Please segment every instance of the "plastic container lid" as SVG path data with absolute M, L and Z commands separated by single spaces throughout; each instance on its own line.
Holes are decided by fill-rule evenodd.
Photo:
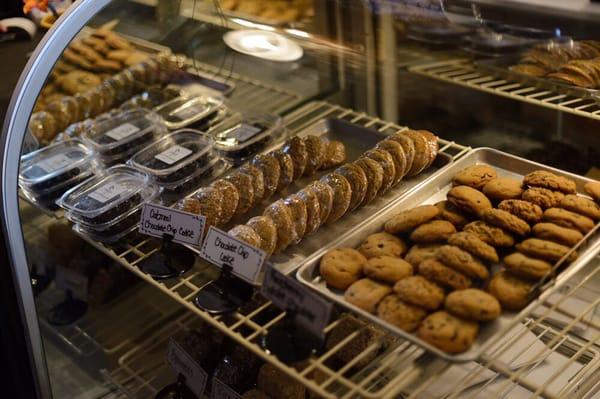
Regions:
M 195 97 L 180 96 L 162 105 L 155 108 L 155 112 L 163 118 L 166 126 L 171 130 L 180 129 L 212 116 L 220 110 L 223 106 L 224 101 L 222 97 L 216 97 L 204 95 L 194 96 Z
M 129 162 L 132 166 L 149 174 L 159 183 L 173 183 L 186 178 L 198 170 L 204 167 L 212 154 L 214 145 L 214 141 L 210 136 L 195 130 L 186 129 L 177 131 L 167 136 L 160 140 L 149 145 L 134 155 Z

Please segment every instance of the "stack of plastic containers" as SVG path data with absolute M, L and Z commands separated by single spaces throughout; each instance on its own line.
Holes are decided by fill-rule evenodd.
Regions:
M 155 112 L 163 118 L 168 129 L 173 130 L 180 129 L 186 127 L 194 127 L 203 129 L 217 120 L 222 117 L 225 111 L 224 101 L 222 97 L 214 97 L 205 95 L 193 96 L 184 95 L 176 98 L 155 108 Z
M 71 141 L 54 144 L 35 151 L 22 156 L 20 165 L 19 184 L 24 194 L 32 201 L 45 208 L 51 209 L 55 208 L 54 202 L 66 191 L 97 173 L 98 169 L 92 151 L 79 140 L 71 140 Z
M 66 211 L 66 217 L 75 223 L 75 230 L 86 234 L 94 240 L 110 244 L 118 242 L 137 229 L 143 203 L 154 201 L 161 191 L 160 187 L 153 183 L 147 174 L 128 166 L 118 165 L 108 169 L 103 173 L 85 182 L 65 193 L 56 203 Z

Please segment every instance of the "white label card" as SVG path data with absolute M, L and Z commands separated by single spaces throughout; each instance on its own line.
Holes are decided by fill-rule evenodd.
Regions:
M 272 301 L 276 306 L 286 310 L 291 310 L 296 312 L 296 321 L 310 332 L 317 337 L 324 338 L 324 328 L 328 325 L 333 305 L 299 282 L 292 278 L 283 274 L 270 265 L 266 269 L 263 284 L 261 288 L 261 294 Z
M 211 391 L 211 399 L 241 399 L 241 395 L 236 392 L 230 387 L 225 384 L 217 378 L 213 378 L 212 386 Z
M 189 156 L 193 152 L 189 149 L 179 145 L 175 145 L 155 156 L 156 159 L 169 165 L 172 165 L 177 162 Z
M 255 136 L 263 130 L 261 128 L 247 124 L 243 123 L 238 126 L 235 129 L 229 136 L 235 138 L 240 142 L 244 142 Z
M 112 129 L 105 133 L 105 135 L 115 140 L 115 141 L 119 141 L 124 139 L 140 131 L 138 127 L 130 123 L 125 123 Z
M 58 154 L 43 160 L 35 164 L 42 169 L 47 173 L 50 173 L 67 166 L 73 162 L 72 159 L 63 154 Z
M 87 302 L 88 290 L 88 277 L 84 274 L 78 271 L 66 268 L 62 266 L 57 266 L 55 278 L 55 283 L 58 288 L 67 291 L 71 291 L 74 297 Z
M 195 246 L 200 246 L 206 220 L 204 216 L 193 214 L 155 204 L 145 203 L 143 205 L 139 228 L 140 233 L 160 238 L 165 234 L 173 236 L 173 242 Z
M 182 120 L 189 119 L 195 117 L 199 114 L 201 114 L 205 112 L 207 108 L 204 104 L 193 104 L 180 110 L 173 113 L 172 115 Z
M 167 360 L 175 372 L 184 376 L 186 386 L 199 398 L 203 397 L 206 386 L 208 375 L 204 369 L 174 340 L 170 340 L 167 351 Z
M 223 231 L 211 226 L 204 241 L 201 252 L 201 257 L 218 266 L 225 264 L 232 266 L 233 270 L 233 274 L 252 284 L 256 283 L 263 265 L 266 258 L 265 252 L 242 241 L 229 235 Z
M 118 183 L 108 183 L 99 188 L 88 195 L 91 198 L 102 203 L 103 204 L 109 201 L 118 196 L 127 190 L 128 188 Z

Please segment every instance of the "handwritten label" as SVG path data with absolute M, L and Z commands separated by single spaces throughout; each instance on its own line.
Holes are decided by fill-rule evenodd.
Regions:
M 57 266 L 56 271 L 55 280 L 56 286 L 60 289 L 67 291 L 71 291 L 74 297 L 86 301 L 88 294 L 88 277 L 81 272 L 61 266 Z
M 63 154 L 58 154 L 51 157 L 41 161 L 36 164 L 36 165 L 47 173 L 50 173 L 67 166 L 73 162 L 72 159 Z
M 208 375 L 204 369 L 174 340 L 170 340 L 167 351 L 167 360 L 174 371 L 178 374 L 182 374 L 185 378 L 185 385 L 199 398 L 203 396 L 208 378 Z
M 143 203 L 139 229 L 140 233 L 160 238 L 165 234 L 173 236 L 173 242 L 195 246 L 200 246 L 206 220 L 207 219 L 203 216 L 181 211 L 155 204 Z
M 105 135 L 111 138 L 116 141 L 120 141 L 140 131 L 138 127 L 130 123 L 125 123 L 112 129 L 105 133 Z
M 265 252 L 238 239 L 230 236 L 226 233 L 212 226 L 211 226 L 204 241 L 201 252 L 201 257 L 216 265 L 221 266 L 225 264 L 232 266 L 234 274 L 252 284 L 257 282 L 263 264 L 266 258 Z
M 261 294 L 272 301 L 276 306 L 296 313 L 296 321 L 316 337 L 324 338 L 324 328 L 328 325 L 333 305 L 294 279 L 281 273 L 271 266 L 266 268 L 263 284 L 261 288 Z
M 193 152 L 189 149 L 179 145 L 175 145 L 155 156 L 156 159 L 169 165 L 171 165 L 189 156 Z
M 225 384 L 217 378 L 213 378 L 212 386 L 211 391 L 211 399 L 240 399 L 241 395 L 234 391 L 232 388 Z
M 128 189 L 126 187 L 118 183 L 110 183 L 104 185 L 98 189 L 89 194 L 88 196 L 93 199 L 103 204 L 111 200 L 120 195 Z

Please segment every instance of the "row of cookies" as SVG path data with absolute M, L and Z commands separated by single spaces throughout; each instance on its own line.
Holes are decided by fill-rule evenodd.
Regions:
M 254 16 L 278 23 L 288 23 L 300 20 L 312 16 L 314 12 L 313 6 L 311 0 L 273 0 L 268 2 L 257 0 L 225 0 L 221 2 L 221 9 L 228 11 L 235 11 L 241 13 L 249 14 Z
M 413 176 L 430 166 L 437 156 L 438 148 L 437 138 L 432 132 L 408 130 L 394 134 L 381 141 L 372 149 L 366 152 L 354 162 L 345 164 L 318 180 L 311 182 L 308 186 L 283 200 L 279 200 L 267 207 L 260 225 L 255 217 L 245 225 L 234 226 L 228 233 L 262 249 L 269 254 L 282 251 L 290 245 L 296 245 L 305 235 L 315 232 L 325 223 L 334 223 L 347 213 L 368 203 L 397 184 L 406 176 Z M 327 155 L 327 148 L 314 146 L 312 150 L 299 144 L 299 140 L 284 145 L 283 152 L 292 155 L 294 170 L 299 163 L 302 171 L 304 162 L 312 170 L 317 169 L 313 163 L 323 158 L 323 154 Z M 264 218 L 271 219 L 276 229 L 268 229 L 275 234 L 268 234 L 262 225 L 267 223 Z

